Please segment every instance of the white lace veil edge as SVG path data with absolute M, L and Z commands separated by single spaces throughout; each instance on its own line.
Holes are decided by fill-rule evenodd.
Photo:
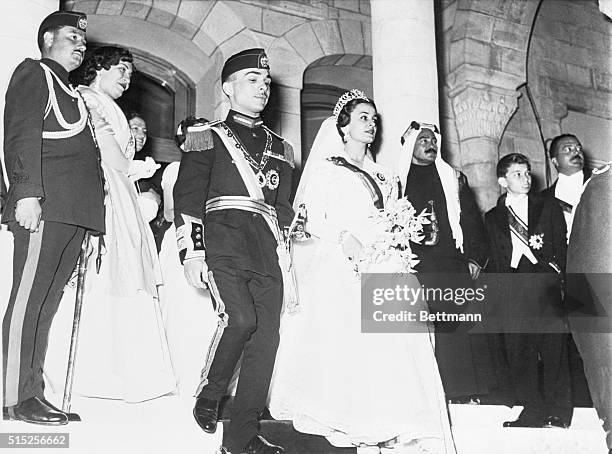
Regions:
M 344 145 L 336 127 L 336 118 L 332 116 L 324 120 L 316 136 L 304 166 L 294 200 L 293 206 L 295 210 L 303 203 L 308 185 L 312 176 L 317 172 L 321 165 L 327 158 L 344 154 Z

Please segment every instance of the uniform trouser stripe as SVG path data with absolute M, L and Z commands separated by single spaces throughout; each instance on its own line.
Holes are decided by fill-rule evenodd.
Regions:
M 10 322 L 10 327 L 6 365 L 6 381 L 5 398 L 6 406 L 11 406 L 17 404 L 18 398 L 21 352 L 21 343 L 23 327 L 27 305 L 32 288 L 39 260 L 42 242 L 44 227 L 44 221 L 41 221 L 37 232 L 30 233 L 28 245 L 28 250 L 26 259 L 16 296 Z
M 195 395 L 197 397 L 208 383 L 208 376 L 220 341 L 226 327 L 227 327 L 229 317 L 225 310 L 225 305 L 221 297 L 214 278 L 213 271 L 208 271 L 209 283 L 209 288 L 214 300 L 216 307 L 216 312 L 219 318 L 218 324 L 207 353 L 204 367 L 201 373 L 200 382 Z

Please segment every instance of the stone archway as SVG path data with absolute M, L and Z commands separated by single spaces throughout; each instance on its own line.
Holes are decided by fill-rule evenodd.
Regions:
M 357 63 L 364 57 L 369 60 L 371 68 L 371 28 L 369 23 L 356 20 L 338 19 L 305 22 L 292 28 L 273 41 L 267 50 L 271 61 L 273 78 L 281 100 L 279 107 L 280 115 L 280 133 L 294 144 L 297 165 L 301 163 L 302 138 L 301 130 L 302 118 L 301 92 L 304 85 L 304 74 L 308 67 L 323 65 L 349 65 Z M 278 67 L 274 66 L 274 62 L 283 62 Z

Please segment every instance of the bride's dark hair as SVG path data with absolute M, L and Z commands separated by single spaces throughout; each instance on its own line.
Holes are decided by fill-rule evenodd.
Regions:
M 359 98 L 350 101 L 342 108 L 338 114 L 336 125 L 338 132 L 344 142 L 344 134 L 341 128 L 349 124 L 351 114 L 356 107 L 360 104 L 370 104 L 376 111 L 377 109 L 375 103 L 371 100 L 367 100 Z

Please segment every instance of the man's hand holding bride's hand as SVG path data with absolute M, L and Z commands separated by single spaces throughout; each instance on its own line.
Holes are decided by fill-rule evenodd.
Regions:
M 339 237 L 339 242 L 346 257 L 351 261 L 357 258 L 361 252 L 363 248 L 362 243 L 353 235 L 347 231 L 342 231 Z
M 197 288 L 206 289 L 208 285 L 208 267 L 204 258 L 196 257 L 197 258 L 186 259 L 183 264 L 184 268 L 184 274 L 189 284 Z

